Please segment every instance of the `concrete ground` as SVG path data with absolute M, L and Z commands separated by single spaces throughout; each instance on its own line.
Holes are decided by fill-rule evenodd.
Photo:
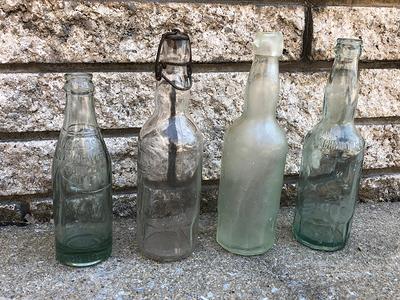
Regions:
M 354 221 L 350 242 L 344 250 L 333 253 L 327 253 L 310 250 L 293 240 L 290 227 L 293 215 L 291 208 L 281 209 L 278 226 L 278 239 L 274 248 L 263 255 L 255 257 L 242 257 L 225 252 L 215 241 L 215 214 L 202 215 L 199 244 L 192 257 L 179 262 L 160 264 L 142 257 L 138 253 L 135 241 L 135 220 L 119 219 L 114 222 L 114 245 L 112 258 L 94 267 L 83 269 L 76 269 L 61 265 L 54 260 L 53 228 L 51 224 L 31 225 L 24 227 L 0 227 L 0 298 L 35 299 L 51 298 L 68 299 L 217 299 L 225 298 L 230 299 L 400 299 L 400 203 L 386 203 L 373 205 L 358 205 Z

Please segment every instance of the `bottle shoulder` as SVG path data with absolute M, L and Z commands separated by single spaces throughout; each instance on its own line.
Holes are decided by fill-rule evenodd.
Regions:
M 232 125 L 228 128 L 225 134 L 225 139 L 232 140 L 242 144 L 250 143 L 250 146 L 254 146 L 261 145 L 259 146 L 270 145 L 280 145 L 284 148 L 287 147 L 287 139 L 284 130 L 280 127 L 275 118 L 267 119 L 252 119 L 241 117 L 234 121 Z
M 94 161 L 104 159 L 110 161 L 110 156 L 107 147 L 99 129 L 91 132 L 81 133 L 67 132 L 66 130 L 62 129 L 58 140 L 56 146 L 54 157 L 55 160 L 62 161 L 66 161 L 70 163 L 74 162 L 78 162 L 83 164 L 87 164 L 94 160 Z
M 60 184 L 64 181 L 64 187 L 67 186 L 76 190 L 89 191 L 98 190 L 111 185 L 112 177 L 110 156 L 104 141 L 100 134 L 73 134 L 65 131 L 61 133 L 57 144 L 52 166 L 52 176 L 54 184 Z
M 140 144 L 142 144 L 152 140 L 159 139 L 167 139 L 174 142 L 178 144 L 202 144 L 203 140 L 202 134 L 200 131 L 191 119 L 191 118 L 183 114 L 181 114 L 172 118 L 160 119 L 149 119 L 141 129 L 139 134 Z
M 159 120 L 155 123 L 141 129 L 139 136 L 138 169 L 139 174 L 148 180 L 153 181 L 166 181 L 171 171 L 173 171 L 179 181 L 184 181 L 189 179 L 199 172 L 201 173 L 201 166 L 203 150 L 203 140 L 202 135 L 193 122 L 185 116 L 178 115 L 173 118 Z
M 322 120 L 306 135 L 304 143 L 305 146 L 312 146 L 312 148 L 329 149 L 333 150 L 348 151 L 356 152 L 363 151 L 365 144 L 365 142 L 359 131 L 353 123 L 341 124 L 325 124 Z

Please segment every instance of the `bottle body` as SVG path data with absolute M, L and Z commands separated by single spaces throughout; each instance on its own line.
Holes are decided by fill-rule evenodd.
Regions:
M 201 134 L 187 113 L 187 105 L 191 84 L 191 54 L 189 37 L 177 30 L 162 35 L 156 62 L 156 77 L 157 81 L 156 96 L 156 108 L 153 114 L 141 129 L 139 137 L 138 172 L 137 242 L 142 254 L 152 259 L 163 262 L 179 260 L 190 255 L 196 245 L 198 226 L 200 200 L 203 144 Z
M 150 121 L 143 128 L 140 135 L 138 163 L 138 195 L 137 240 L 140 249 L 145 256 L 160 261 L 173 261 L 189 256 L 192 252 L 196 244 L 197 237 L 201 186 L 202 156 L 202 136 L 190 118 L 183 113 L 167 119 L 160 118 L 154 123 Z
M 274 120 L 265 121 L 249 120 L 238 120 L 225 135 L 218 203 L 218 219 L 217 242 L 230 252 L 242 255 L 255 255 L 262 254 L 273 246 L 275 238 L 275 224 L 280 202 L 284 168 L 288 148 L 285 136 Z
M 275 115 L 277 101 L 279 97 L 279 62 L 278 58 L 282 52 L 283 45 L 281 33 L 259 33 L 255 41 L 255 54 L 247 85 L 245 106 L 243 114 L 231 127 L 225 134 L 218 202 L 218 216 L 217 241 L 222 247 L 231 252 L 242 255 L 257 255 L 265 252 L 274 245 L 276 219 L 280 201 L 284 169 L 288 147 L 285 135 L 276 122 Z
M 64 124 L 57 145 L 52 167 L 54 212 L 56 248 L 56 259 L 62 263 L 70 266 L 83 267 L 97 264 L 110 256 L 112 245 L 112 206 L 111 183 L 111 161 L 103 139 L 95 119 L 92 94 L 76 94 L 68 90 L 69 83 L 67 82 L 67 103 Z M 69 81 L 75 80 L 84 81 L 89 79 L 85 77 L 76 79 L 73 74 Z
M 338 250 L 344 247 L 348 239 L 357 198 L 362 167 L 364 148 L 364 141 L 354 124 L 354 116 L 358 94 L 358 61 L 361 51 L 361 40 L 339 39 L 336 49 L 336 58 L 325 90 L 323 119 L 306 135 L 303 148 L 303 154 L 298 187 L 298 193 L 293 230 L 295 238 L 304 245 L 317 250 L 332 251 Z
M 303 155 L 298 188 L 298 197 L 293 230 L 297 240 L 306 245 L 317 250 L 334 251 L 343 248 L 348 240 L 357 197 L 362 166 L 364 147 L 364 143 L 353 124 L 329 127 L 321 122 L 306 138 L 304 144 Z

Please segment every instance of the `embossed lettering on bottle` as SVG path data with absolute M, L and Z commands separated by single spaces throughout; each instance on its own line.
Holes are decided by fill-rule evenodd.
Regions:
M 171 261 L 183 258 L 191 254 L 196 244 L 199 212 L 201 177 L 202 147 L 202 136 L 187 111 L 187 102 L 189 98 L 189 90 L 192 84 L 191 77 L 191 52 L 189 36 L 176 30 L 162 35 L 156 62 L 156 77 L 157 81 L 156 100 L 156 107 L 154 113 L 141 129 L 139 137 L 138 176 L 138 194 L 137 239 L 140 250 L 146 256 L 159 261 Z
M 361 40 L 339 39 L 336 48 L 336 58 L 325 90 L 324 113 L 322 120 L 309 132 L 304 141 L 302 162 L 298 190 L 298 196 L 293 231 L 298 241 L 312 248 L 319 250 L 334 251 L 344 247 L 349 236 L 358 190 L 364 150 L 364 142 L 354 124 L 354 115 L 357 103 L 358 91 L 358 62 L 361 51 Z
M 53 162 L 53 172 L 54 213 L 56 244 L 56 256 L 59 261 L 68 265 L 80 267 L 93 265 L 107 258 L 111 254 L 112 236 L 112 210 L 111 187 L 111 163 L 110 158 L 96 121 L 93 100 L 93 86 L 90 74 L 67 74 L 65 88 L 67 97 L 64 122 L 57 145 Z

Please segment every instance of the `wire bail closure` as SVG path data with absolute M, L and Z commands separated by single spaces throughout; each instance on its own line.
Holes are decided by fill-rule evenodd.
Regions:
M 189 90 L 192 86 L 192 54 L 189 36 L 185 33 L 184 33 L 177 29 L 174 29 L 170 32 L 164 33 L 161 38 L 158 48 L 155 65 L 155 76 L 157 81 L 160 81 L 162 79 L 166 80 L 169 84 L 173 86 L 175 89 L 184 91 Z M 161 50 L 163 44 L 166 39 L 179 40 L 187 40 L 189 43 L 189 62 L 185 63 L 167 62 L 160 62 L 160 58 Z M 177 66 L 186 66 L 189 83 L 188 87 L 179 87 L 173 82 L 166 77 L 162 72 L 168 65 Z

